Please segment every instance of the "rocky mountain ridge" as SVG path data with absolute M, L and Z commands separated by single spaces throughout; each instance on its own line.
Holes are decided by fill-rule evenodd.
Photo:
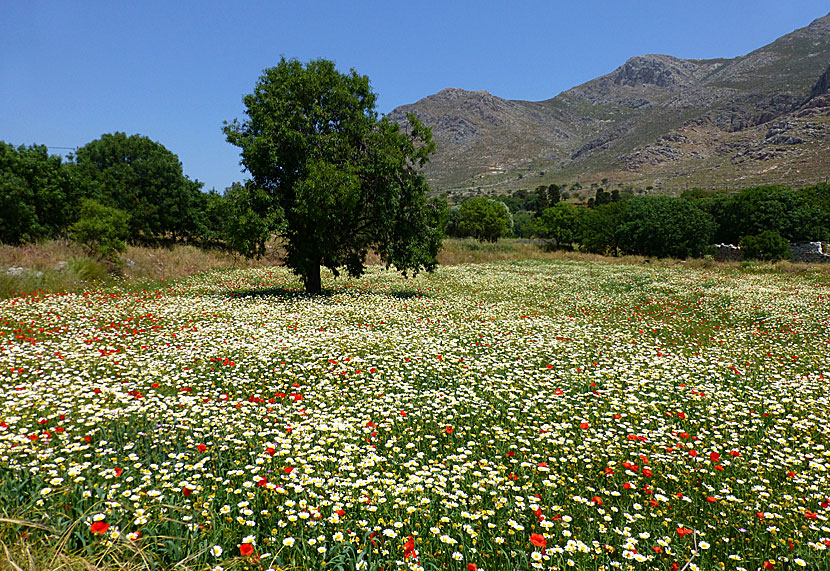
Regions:
M 798 184 L 823 180 L 830 172 L 830 107 L 826 104 L 830 87 L 830 14 L 746 55 L 731 59 L 689 60 L 658 54 L 631 57 L 614 71 L 541 102 L 502 99 L 487 92 L 448 88 L 412 104 L 398 107 L 388 117 L 403 124 L 410 112 L 432 128 L 438 151 L 425 171 L 435 189 L 461 193 L 507 190 L 551 182 L 593 182 L 605 178 L 634 187 L 681 188 L 685 186 L 748 185 L 768 182 Z

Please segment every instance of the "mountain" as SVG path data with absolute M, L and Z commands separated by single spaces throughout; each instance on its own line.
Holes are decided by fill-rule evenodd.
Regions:
M 437 151 L 424 171 L 434 188 L 453 194 L 474 194 L 485 190 L 499 192 L 551 183 L 568 184 L 579 182 L 585 187 L 606 177 L 613 183 L 634 188 L 739 187 L 764 183 L 808 184 L 823 180 L 830 172 L 830 14 L 759 49 L 734 59 L 685 60 L 667 55 L 634 56 L 616 70 L 541 102 L 502 99 L 487 92 L 450 88 L 390 112 L 389 118 L 404 125 L 410 112 L 432 128 Z

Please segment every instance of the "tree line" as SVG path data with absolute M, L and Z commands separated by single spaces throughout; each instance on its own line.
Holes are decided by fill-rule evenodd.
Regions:
M 830 241 L 830 185 L 824 183 L 796 190 L 785 186 L 768 186 L 748 188 L 734 193 L 706 190 L 689 190 L 678 196 L 653 195 L 637 196 L 599 188 L 586 205 L 562 201 L 561 188 L 556 185 L 538 187 L 534 192 L 521 191 L 505 197 L 476 197 L 448 207 L 444 227 L 448 235 L 462 237 L 468 236 L 484 241 L 494 241 L 507 236 L 543 239 L 550 248 L 573 249 L 608 255 L 638 255 L 682 258 L 704 256 L 715 243 L 729 243 L 742 246 L 746 258 L 777 259 L 789 257 L 789 242 Z
M 126 241 L 139 244 L 154 244 L 184 241 L 229 248 L 242 252 L 250 251 L 249 237 L 268 222 L 267 218 L 254 213 L 252 204 L 256 199 L 256 193 L 243 183 L 235 183 L 221 194 L 213 190 L 204 193 L 202 183 L 185 175 L 178 157 L 161 144 L 141 135 L 118 132 L 104 135 L 80 148 L 66 159 L 49 153 L 43 145 L 16 146 L 0 141 L 0 243 L 17 245 L 58 238 L 71 238 L 87 246 L 92 254 L 109 260 L 125 248 Z

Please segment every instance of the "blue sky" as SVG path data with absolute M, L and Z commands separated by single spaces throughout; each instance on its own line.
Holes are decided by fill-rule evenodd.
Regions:
M 828 0 L 566 1 L 343 1 L 200 2 L 180 1 L 48 1 L 0 2 L 0 140 L 17 145 L 38 143 L 54 147 L 77 147 L 110 132 L 139 133 L 160 142 L 180 157 L 186 174 L 220 190 L 246 176 L 240 171 L 238 149 L 225 142 L 221 122 L 243 117 L 242 95 L 250 93 L 262 70 L 277 63 L 281 55 L 305 61 L 321 57 L 334 60 L 342 71 L 351 68 L 369 76 L 383 113 L 446 88 L 483 89 L 503 98 L 541 100 L 615 69 L 631 56 L 659 52 L 683 58 L 732 57 L 745 54 L 828 13 Z

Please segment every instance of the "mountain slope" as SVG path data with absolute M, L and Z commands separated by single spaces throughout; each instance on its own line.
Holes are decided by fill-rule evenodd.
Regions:
M 830 14 L 747 55 L 731 59 L 685 60 L 666 55 L 634 56 L 612 72 L 541 102 L 503 100 L 484 91 L 447 89 L 409 105 L 396 108 L 388 117 L 403 124 L 410 112 L 432 127 L 438 151 L 425 171 L 434 187 L 451 192 L 474 193 L 480 189 L 505 190 L 551 182 L 593 182 L 603 178 L 629 185 L 669 187 L 754 184 L 759 182 L 808 183 L 825 177 L 830 166 L 824 156 L 830 148 L 830 108 L 825 104 L 830 86 Z

